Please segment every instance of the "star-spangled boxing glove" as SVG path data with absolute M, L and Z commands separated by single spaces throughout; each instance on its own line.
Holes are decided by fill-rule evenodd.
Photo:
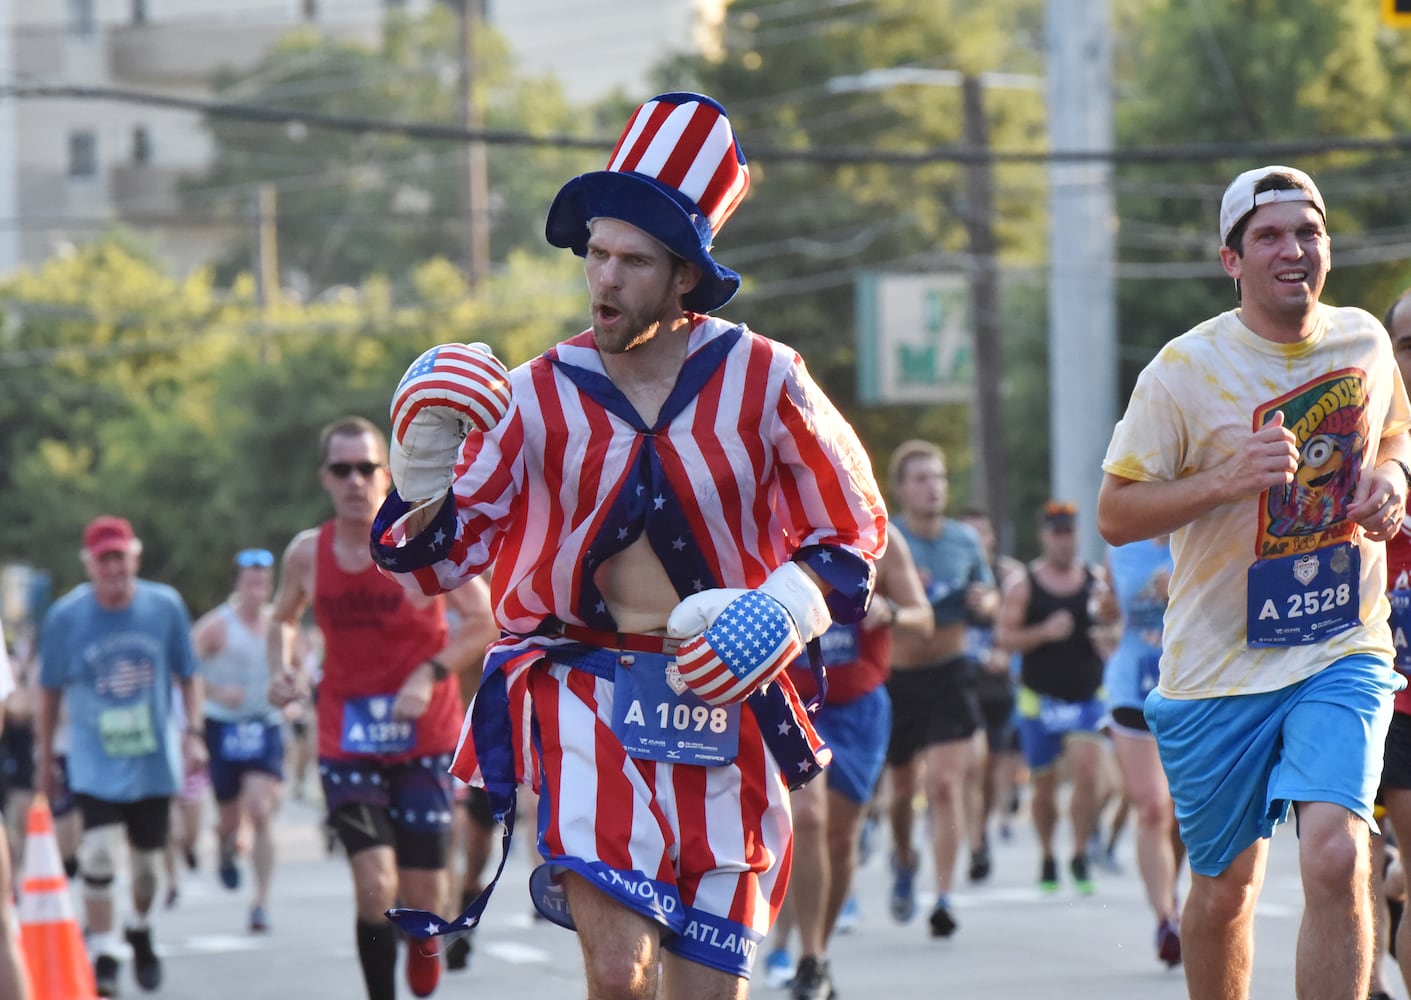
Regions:
M 825 632 L 832 620 L 822 591 L 799 565 L 789 562 L 778 568 L 756 590 L 716 589 L 693 595 L 680 602 L 668 618 L 668 635 L 685 640 L 676 651 L 676 666 L 683 680 L 694 693 L 715 707 L 741 701 L 770 681 L 800 655 L 808 642 Z
M 507 371 L 487 344 L 443 344 L 425 351 L 408 369 L 397 386 L 391 406 L 392 439 L 388 461 L 392 480 L 403 499 L 415 502 L 442 496 L 450 487 L 462 443 L 470 431 L 487 432 L 501 421 L 510 406 L 510 392 Z

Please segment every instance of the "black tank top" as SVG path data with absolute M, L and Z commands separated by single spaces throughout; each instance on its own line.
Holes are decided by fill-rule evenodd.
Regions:
M 1089 638 L 1090 619 L 1088 604 L 1094 580 L 1091 568 L 1084 565 L 1084 585 L 1077 592 L 1067 596 L 1056 596 L 1042 587 L 1031 568 L 1027 572 L 1030 592 L 1024 625 L 1036 625 L 1058 610 L 1066 609 L 1072 614 L 1075 625 L 1072 633 L 1066 640 L 1045 643 L 1022 657 L 1021 680 L 1024 686 L 1040 694 L 1074 702 L 1091 700 L 1101 687 L 1103 676 L 1103 661 Z

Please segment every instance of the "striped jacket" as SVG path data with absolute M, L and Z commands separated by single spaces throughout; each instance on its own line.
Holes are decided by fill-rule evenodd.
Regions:
M 428 595 L 452 589 L 489 567 L 497 621 L 505 634 L 487 658 L 486 682 L 501 669 L 509 686 L 545 648 L 563 641 L 540 633 L 549 618 L 609 631 L 616 628 L 592 579 L 597 566 L 645 534 L 680 596 L 715 587 L 754 588 L 790 557 L 804 562 L 834 588 L 828 602 L 837 621 L 860 619 L 871 593 L 874 560 L 884 546 L 886 513 L 868 458 L 852 429 L 809 376 L 800 357 L 788 347 L 716 318 L 699 316 L 690 333 L 683 370 L 654 427 L 647 427 L 605 373 L 589 330 L 510 372 L 512 403 L 508 414 L 491 433 L 468 437 L 456 470 L 452 503 L 415 539 L 401 539 L 390 527 L 408 508 L 394 492 L 374 524 L 374 554 L 382 567 Z M 530 774 L 528 733 L 516 732 L 517 780 Z M 472 755 L 462 752 L 453 771 L 468 779 Z

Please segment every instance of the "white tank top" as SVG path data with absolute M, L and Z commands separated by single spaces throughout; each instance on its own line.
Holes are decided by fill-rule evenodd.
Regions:
M 244 689 L 244 697 L 239 707 L 232 709 L 218 703 L 208 696 L 205 703 L 205 717 L 222 722 L 243 721 L 260 718 L 277 721 L 280 713 L 268 701 L 269 673 L 264 634 L 252 630 L 229 603 L 220 608 L 226 631 L 226 640 L 222 649 L 214 655 L 201 661 L 201 672 L 206 686 L 235 686 Z

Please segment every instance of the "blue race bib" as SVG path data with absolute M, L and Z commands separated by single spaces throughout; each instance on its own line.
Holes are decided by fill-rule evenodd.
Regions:
M 340 746 L 343 750 L 350 753 L 384 755 L 410 752 L 416 745 L 416 725 L 414 720 L 392 719 L 391 710 L 395 698 L 391 695 L 379 695 L 348 700 L 344 706 Z
M 1254 647 L 1274 647 L 1304 645 L 1323 641 L 1360 624 L 1360 551 L 1354 543 L 1342 543 L 1305 553 L 1257 561 L 1248 570 L 1247 645 Z
M 1391 609 L 1389 622 L 1395 651 L 1395 666 L 1401 672 L 1411 674 L 1411 616 L 1411 590 L 1393 590 L 1387 593 Z
M 264 755 L 266 742 L 266 726 L 262 720 L 227 723 L 220 723 L 219 748 L 220 759 L 232 762 L 243 762 L 261 759 Z
M 1103 704 L 1096 700 L 1072 702 L 1045 695 L 1039 695 L 1039 719 L 1044 729 L 1053 734 L 1096 731 L 1105 711 Z
M 855 663 L 860 655 L 860 625 L 854 624 L 834 624 L 827 629 L 820 638 L 820 648 L 825 666 L 830 669 L 847 666 Z
M 613 729 L 628 755 L 665 763 L 717 766 L 732 763 L 738 752 L 740 705 L 711 706 L 691 692 L 679 675 L 674 658 L 662 653 L 620 653 L 615 674 Z

